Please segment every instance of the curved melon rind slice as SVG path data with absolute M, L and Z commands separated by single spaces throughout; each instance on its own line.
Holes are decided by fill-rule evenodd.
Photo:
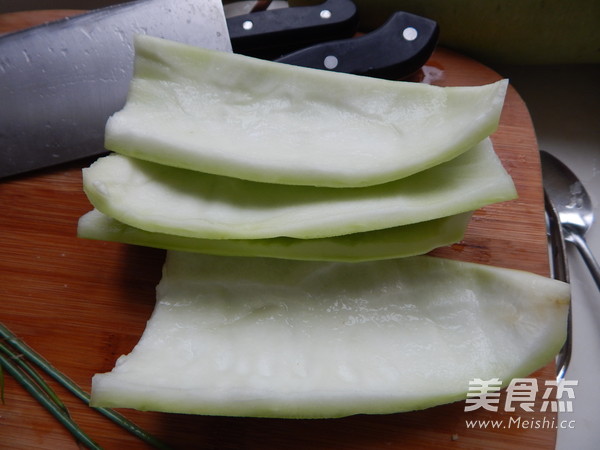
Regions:
M 259 183 L 165 166 L 114 154 L 99 159 L 83 172 L 84 190 L 95 208 L 120 222 L 148 231 L 196 238 L 217 239 L 260 239 L 284 236 L 303 239 L 329 237 L 406 225 L 475 210 L 487 204 L 514 199 L 517 195 L 513 181 L 495 154 L 490 140 L 486 139 L 471 150 L 452 160 L 406 178 L 381 185 L 347 189 L 281 185 Z
M 565 340 L 570 287 L 559 281 L 524 272 L 424 256 L 354 264 L 208 256 L 190 253 L 169 252 L 157 293 L 157 306 L 141 339 L 129 355 L 121 357 L 111 372 L 93 376 L 91 405 L 194 414 L 294 418 L 325 418 L 361 414 L 385 414 L 425 408 L 466 398 L 469 380 L 499 378 L 507 385 L 513 377 L 524 377 L 551 361 Z
M 485 86 L 441 87 L 416 83 L 393 81 L 304 68 L 199 48 L 147 36 L 137 36 L 136 41 L 135 73 L 124 108 L 108 119 L 105 137 L 105 148 L 122 154 L 163 164 L 260 182 L 338 187 L 355 187 L 384 183 L 418 172 L 453 158 L 472 147 L 496 130 L 509 81 L 503 80 Z
M 300 260 L 341 261 L 354 262 L 412 256 L 426 253 L 436 248 L 456 243 L 462 239 L 472 214 L 467 213 L 399 227 L 328 238 L 312 239 L 277 238 L 244 240 L 208 239 L 191 238 L 161 233 L 153 233 L 129 226 L 107 216 L 96 210 L 92 210 L 79 219 L 77 235 L 82 238 L 120 242 L 130 244 L 166 249 L 229 256 L 256 256 Z

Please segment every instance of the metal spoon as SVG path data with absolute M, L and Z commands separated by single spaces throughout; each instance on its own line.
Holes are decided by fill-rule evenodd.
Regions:
M 600 267 L 592 253 L 585 239 L 584 235 L 593 223 L 593 209 L 590 197 L 583 185 L 573 172 L 557 158 L 544 151 L 540 151 L 542 166 L 544 189 L 558 214 L 565 240 L 574 244 L 580 252 L 598 287 L 600 290 Z
M 568 283 L 570 282 L 567 258 L 565 246 L 565 242 L 558 214 L 550 201 L 546 191 L 544 197 L 549 247 L 552 273 L 552 278 Z M 572 308 L 570 303 L 569 305 L 567 324 L 567 333 L 565 342 L 558 354 L 556 358 L 556 380 L 559 382 L 564 379 L 571 360 L 573 340 L 572 335 Z

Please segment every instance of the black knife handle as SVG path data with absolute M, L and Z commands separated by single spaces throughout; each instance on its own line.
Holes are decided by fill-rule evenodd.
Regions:
M 268 10 L 227 18 L 227 24 L 234 53 L 238 53 L 263 58 L 271 59 L 307 46 L 322 42 L 350 37 L 355 33 L 358 22 L 358 13 L 354 2 L 350 0 L 328 0 L 316 6 L 301 6 Z
M 436 46 L 439 34 L 439 27 L 435 21 L 419 16 L 404 12 L 396 12 L 384 25 L 372 32 L 359 37 L 321 43 L 292 53 L 275 60 L 278 62 L 307 67 L 388 79 L 399 79 L 404 78 L 415 72 L 428 60 Z

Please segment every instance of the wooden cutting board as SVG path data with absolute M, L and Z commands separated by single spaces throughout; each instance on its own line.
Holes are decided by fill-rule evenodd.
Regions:
M 81 168 L 90 164 L 91 159 L 0 181 L 0 320 L 89 393 L 92 374 L 111 370 L 118 355 L 129 353 L 140 337 L 154 306 L 154 287 L 159 282 L 164 251 L 111 243 L 82 240 L 76 237 L 77 219 L 91 208 L 82 190 Z M 359 449 L 442 448 L 473 449 L 554 448 L 556 431 L 553 427 L 507 427 L 510 417 L 556 423 L 556 413 L 539 413 L 541 401 L 539 397 L 533 413 L 478 410 L 464 413 L 464 401 L 417 412 L 379 416 L 359 416 L 330 420 L 283 420 L 193 416 L 122 410 L 124 414 L 161 439 L 177 448 L 212 449 L 305 449 Z M 516 183 L 520 199 L 484 208 L 475 214 L 463 242 L 434 252 L 440 256 L 526 270 L 543 275 L 549 275 L 540 169 L 536 138 L 526 106 L 512 86 L 508 92 L 498 131 L 492 137 L 497 152 Z M 67 431 L 26 393 L 10 376 L 5 375 L 4 403 L 0 405 L 0 448 L 20 449 L 45 448 L 76 449 L 77 445 Z M 413 80 L 440 85 L 477 85 L 497 81 L 501 76 L 477 62 L 444 49 L 439 49 Z M 108 449 L 147 448 L 140 442 L 59 388 L 55 387 L 75 419 L 99 444 Z M 0 29 L 7 31 L 59 16 L 61 12 L 0 15 Z M 466 420 L 503 420 L 505 428 L 467 427 Z M 548 366 L 536 372 L 540 384 L 554 377 L 554 365 L 550 360 Z

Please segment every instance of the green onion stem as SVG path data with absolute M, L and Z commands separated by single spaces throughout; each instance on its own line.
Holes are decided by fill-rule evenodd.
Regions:
M 90 395 L 79 387 L 76 383 L 56 369 L 50 363 L 21 340 L 0 322 L 0 336 L 8 342 L 28 359 L 40 368 L 79 399 L 89 406 Z M 121 414 L 109 408 L 91 407 L 137 437 L 155 448 L 167 450 L 171 448 L 151 435 Z
M 0 401 L 3 405 L 5 404 L 4 391 L 4 372 L 2 366 L 0 366 Z
M 56 404 L 47 396 L 46 392 L 37 385 L 21 370 L 19 365 L 12 363 L 10 359 L 4 354 L 0 354 L 0 365 L 24 387 L 27 391 L 33 397 L 39 402 L 84 445 L 91 449 L 101 449 L 101 447 L 93 441 L 90 437 L 86 435 L 60 406 Z
M 48 397 L 69 416 L 68 409 L 56 394 L 45 381 L 20 355 L 13 352 L 3 344 L 0 344 L 0 351 L 6 355 L 24 372 L 43 390 Z

